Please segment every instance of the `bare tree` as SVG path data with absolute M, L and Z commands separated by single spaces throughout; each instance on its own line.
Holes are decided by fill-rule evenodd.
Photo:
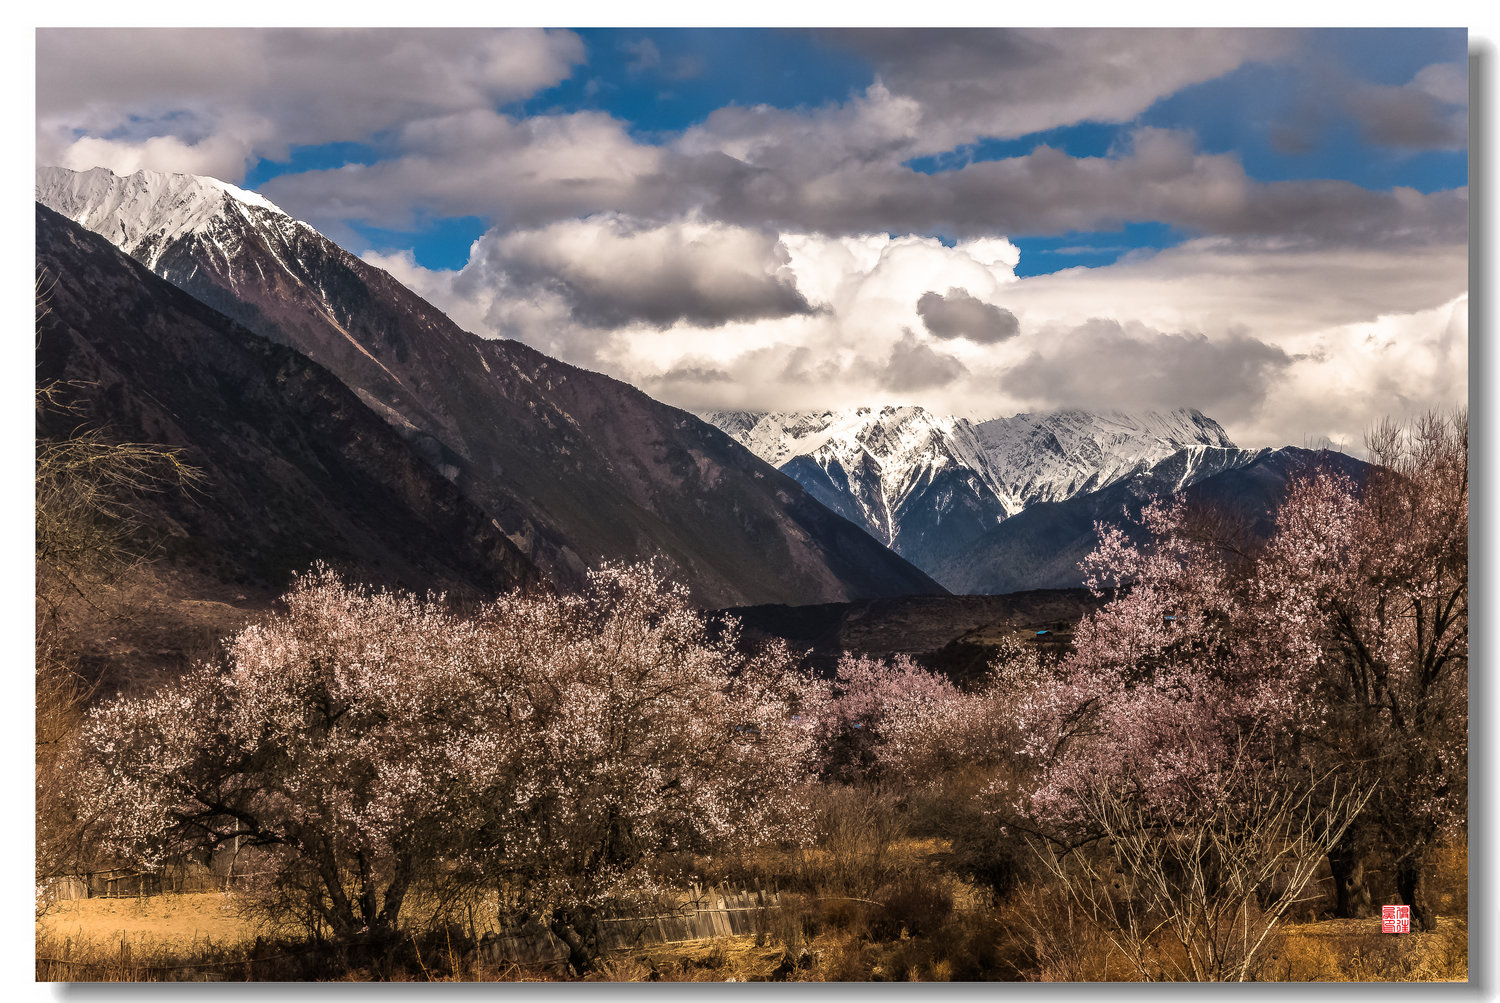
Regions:
M 36 387 L 35 402 L 38 429 L 64 427 L 63 434 L 37 436 L 35 474 L 35 588 L 36 610 L 35 665 L 36 872 L 39 909 L 49 902 L 44 889 L 53 878 L 76 871 L 87 851 L 83 837 L 87 820 L 62 793 L 59 753 L 78 727 L 98 685 L 79 671 L 71 637 L 78 620 L 98 616 L 119 618 L 126 612 L 107 595 L 112 587 L 145 561 L 152 550 L 138 506 L 146 495 L 191 485 L 200 475 L 183 462 L 180 451 L 160 445 L 114 441 L 105 430 L 85 424 L 82 407 L 72 399 L 80 384 L 50 380 Z M 51 280 L 39 274 L 36 281 L 37 322 L 46 317 Z
M 1033 842 L 1037 853 L 1069 898 L 1107 937 L 1143 980 L 1243 981 L 1254 976 L 1263 946 L 1291 907 L 1299 901 L 1329 848 L 1341 838 L 1370 796 L 1368 788 L 1341 782 L 1334 775 L 1312 776 L 1283 767 L 1260 768 L 1244 760 L 1223 773 L 1228 783 L 1216 790 L 1205 789 L 1179 812 L 1164 817 L 1120 785 L 1100 784 L 1080 796 L 1085 816 L 1102 834 L 1102 840 L 1058 854 L 1055 844 Z

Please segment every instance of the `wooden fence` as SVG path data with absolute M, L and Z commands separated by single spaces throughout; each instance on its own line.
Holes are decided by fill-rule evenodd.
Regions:
M 753 934 L 771 912 L 783 907 L 779 891 L 733 890 L 722 885 L 705 889 L 696 888 L 684 895 L 676 906 L 652 914 L 606 916 L 599 921 L 598 942 L 602 952 L 614 952 L 653 944 L 674 943 Z M 565 944 L 537 923 L 522 929 L 483 936 L 478 949 L 480 960 L 491 963 L 543 964 L 561 961 L 569 955 Z
M 241 888 L 259 875 L 207 867 L 195 862 L 184 862 L 167 866 L 157 871 L 142 871 L 126 868 L 114 868 L 52 878 L 43 883 L 39 893 L 48 903 L 86 898 L 112 898 L 141 897 L 165 893 L 224 891 Z

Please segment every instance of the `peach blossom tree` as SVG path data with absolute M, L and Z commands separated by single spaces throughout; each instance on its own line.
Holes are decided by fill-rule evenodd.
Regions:
M 1464 834 L 1467 812 L 1468 522 L 1468 416 L 1463 411 L 1450 415 L 1428 414 L 1405 426 L 1385 422 L 1368 437 L 1372 466 L 1361 490 L 1340 478 L 1320 475 L 1294 485 L 1278 515 L 1278 531 L 1261 562 L 1267 579 L 1283 590 L 1312 597 L 1304 629 L 1320 641 L 1322 652 L 1321 684 L 1307 739 L 1322 760 L 1331 765 L 1362 764 L 1374 779 L 1373 797 L 1354 834 L 1331 855 L 1343 910 L 1349 910 L 1348 893 L 1362 847 L 1380 846 L 1394 865 L 1397 891 L 1411 908 L 1414 929 L 1430 929 L 1435 920 L 1425 887 L 1431 851 L 1438 840 Z
M 1092 589 L 1114 598 L 1079 623 L 1072 655 L 1039 671 L 1003 674 L 997 684 L 1015 695 L 1022 754 L 1036 765 L 1020 797 L 1000 806 L 1005 823 L 1042 838 L 1034 845 L 1069 896 L 1102 926 L 1143 978 L 1243 979 L 1251 975 L 1267 936 L 1369 799 L 1369 780 L 1354 763 L 1331 764 L 1310 753 L 1305 738 L 1322 722 L 1325 693 L 1322 608 L 1317 590 L 1264 557 L 1203 528 L 1220 524 L 1179 503 L 1154 503 L 1142 514 L 1151 542 L 1138 545 L 1117 528 L 1100 526 L 1100 543 L 1084 564 Z M 1158 970 L 1163 956 L 1184 959 L 1172 973 Z M 1164 956 L 1155 948 L 1165 936 L 1179 949 Z M 1279 528 L 1271 550 L 1287 540 Z
M 784 647 L 742 655 L 732 628 L 716 638 L 681 590 L 647 567 L 609 567 L 591 574 L 587 589 L 575 595 L 510 594 L 470 616 L 457 616 L 441 599 L 351 586 L 324 568 L 298 578 L 278 614 L 234 637 L 222 665 L 204 666 L 147 697 L 116 700 L 93 713 L 72 752 L 76 796 L 102 807 L 95 838 L 118 854 L 148 865 L 184 851 L 208 851 L 229 841 L 262 848 L 277 869 L 273 886 L 315 928 L 343 943 L 389 940 L 399 927 L 404 902 L 425 879 L 467 877 L 499 893 L 503 919 L 543 921 L 570 946 L 576 967 L 588 965 L 598 910 L 651 888 L 653 859 L 664 853 L 806 837 L 802 789 L 815 769 L 818 689 L 807 685 Z

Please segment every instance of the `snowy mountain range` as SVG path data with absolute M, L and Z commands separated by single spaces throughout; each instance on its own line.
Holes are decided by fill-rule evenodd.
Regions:
M 862 525 L 885 544 L 942 581 L 938 568 L 956 551 L 1034 504 L 1066 501 L 1135 478 L 1164 493 L 1176 492 L 1208 476 L 1251 462 L 1258 454 L 1237 448 L 1219 424 L 1194 408 L 1132 414 L 1076 410 L 1024 414 L 975 423 L 960 417 L 937 415 L 915 405 L 818 412 L 713 412 L 702 415 L 760 457 L 790 475 L 827 506 Z
M 1179 451 L 1238 450 L 1219 423 L 1193 408 L 1180 408 L 1164 413 L 1152 411 L 1129 413 L 1072 409 L 1040 413 L 1026 413 L 982 422 L 975 426 L 976 435 L 1004 490 L 1018 502 L 1012 513 L 1038 502 L 1058 501 L 1100 489 L 1156 465 Z M 1187 463 L 1184 476 L 1191 478 L 1200 461 Z
M 813 413 L 780 413 L 714 412 L 703 416 L 763 459 L 793 477 L 825 505 L 867 529 L 876 538 L 920 566 L 922 556 L 943 540 L 978 534 L 1020 508 L 993 471 L 973 426 L 966 420 L 936 415 L 920 407 L 887 407 Z

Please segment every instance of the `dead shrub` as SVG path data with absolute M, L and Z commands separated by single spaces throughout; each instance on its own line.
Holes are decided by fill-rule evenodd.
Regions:
M 890 790 L 879 786 L 830 784 L 823 789 L 814 823 L 815 845 L 801 854 L 801 882 L 806 889 L 869 897 L 873 891 L 893 878 L 899 865 L 892 850 L 907 833 L 898 800 Z
M 880 890 L 875 897 L 884 904 L 871 917 L 871 934 L 879 939 L 893 939 L 921 936 L 931 934 L 944 927 L 953 913 L 954 905 L 952 893 L 942 884 L 928 877 L 911 875 L 902 878 Z

